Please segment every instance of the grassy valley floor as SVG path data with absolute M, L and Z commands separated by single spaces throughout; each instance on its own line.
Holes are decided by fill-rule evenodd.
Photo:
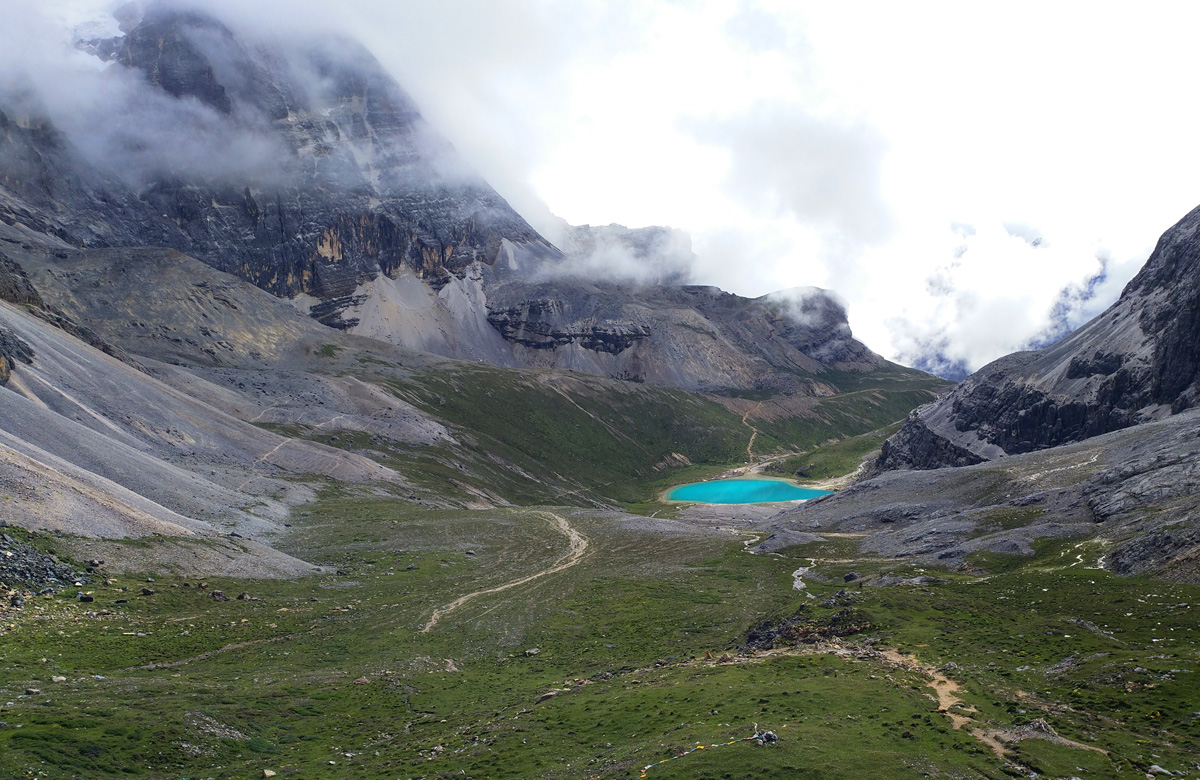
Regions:
M 329 498 L 303 514 L 279 547 L 329 568 L 327 573 L 298 581 L 186 580 L 161 572 L 93 581 L 0 615 L 0 776 L 56 778 L 251 778 L 270 771 L 295 778 L 635 778 L 650 764 L 685 754 L 644 771 L 648 778 L 1018 777 L 1133 777 L 1161 769 L 1200 776 L 1200 653 L 1194 609 L 1200 587 L 1118 577 L 1093 568 L 1102 548 L 1063 542 L 1040 548 L 1036 559 L 989 557 L 957 571 L 918 570 L 902 562 L 859 557 L 855 537 L 833 537 L 771 556 L 746 553 L 750 535 L 723 527 L 576 508 L 423 511 L 374 497 Z M 100 543 L 54 537 L 36 541 L 86 559 L 104 550 Z M 756 723 L 781 737 L 774 745 L 744 741 Z M 802 567 L 805 589 L 796 590 L 793 573 Z

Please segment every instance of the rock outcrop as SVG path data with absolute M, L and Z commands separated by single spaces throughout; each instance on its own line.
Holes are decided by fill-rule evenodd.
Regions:
M 107 62 L 114 81 L 136 89 L 138 102 L 103 110 L 88 133 L 57 127 L 40 113 L 35 97 L 5 95 L 0 104 L 0 219 L 17 234 L 49 236 L 65 250 L 153 247 L 177 250 L 283 298 L 325 326 L 452 358 L 512 366 L 578 370 L 626 380 L 707 390 L 769 391 L 819 396 L 838 384 L 830 372 L 898 371 L 852 338 L 842 306 L 821 291 L 751 300 L 688 284 L 692 254 L 686 234 L 665 228 L 567 227 L 556 248 L 535 231 L 428 126 L 411 98 L 364 48 L 347 40 L 264 40 L 171 4 L 153 9 L 118 38 L 81 42 L 78 47 Z M 0 294 L 28 294 L 6 283 L 0 270 Z
M 955 468 L 892 470 L 775 516 L 766 525 L 773 533 L 755 549 L 771 551 L 808 541 L 801 534 L 853 533 L 863 535 L 861 552 L 883 558 L 910 558 L 941 566 L 971 565 L 973 554 L 981 552 L 1034 556 L 1038 539 L 1074 539 L 1078 542 L 1063 554 L 1064 565 L 1102 567 L 1119 574 L 1152 574 L 1179 581 L 1200 582 L 1200 513 L 1200 438 L 1196 436 L 1200 409 L 1191 410 L 1070 444 Z
M 828 292 L 811 288 L 749 300 L 708 286 L 642 286 L 633 295 L 628 287 L 617 283 L 582 280 L 530 283 L 520 279 L 510 281 L 494 271 L 488 294 L 488 320 L 508 343 L 519 364 L 575 369 L 635 381 L 703 390 L 746 388 L 807 396 L 820 393 L 817 378 L 834 371 L 869 372 L 889 364 L 852 337 L 843 308 Z
M 189 160 L 183 143 L 176 159 L 129 156 L 125 171 L 105 171 L 103 163 L 86 158 L 49 122 L 28 111 L 20 121 L 0 114 L 0 152 L 7 158 L 0 195 L 0 218 L 81 247 L 162 246 L 183 251 L 285 298 L 302 293 L 332 301 L 349 295 L 361 281 L 408 265 L 435 286 L 476 259 L 494 260 L 503 241 L 546 242 L 482 180 L 468 171 L 451 147 L 430 130 L 409 98 L 363 47 L 346 40 L 312 42 L 287 49 L 241 38 L 210 16 L 163 7 L 152 11 L 123 37 L 82 47 L 114 63 L 111 67 L 142 74 L 152 98 L 157 90 L 196 115 L 196 126 L 174 128 L 187 143 L 193 135 L 234 156 L 246 151 L 247 160 Z
M 1163 235 L 1148 261 L 1112 307 L 1059 343 L 1040 351 L 1011 354 L 985 366 L 940 400 L 913 413 L 902 430 L 886 443 L 874 469 L 929 468 L 961 465 L 1058 446 L 1179 413 L 1196 405 L 1200 398 L 1200 211 L 1195 209 Z
M 31 363 L 34 354 L 32 348 L 14 332 L 8 328 L 0 327 L 0 386 L 7 384 L 11 375 L 13 364 L 17 361 Z
M 0 533 L 0 587 L 17 591 L 50 593 L 55 592 L 76 582 L 86 582 L 90 579 L 84 572 L 76 570 L 70 566 L 5 533 Z M 12 606 L 22 606 L 25 598 L 18 593 L 13 593 L 4 600 Z

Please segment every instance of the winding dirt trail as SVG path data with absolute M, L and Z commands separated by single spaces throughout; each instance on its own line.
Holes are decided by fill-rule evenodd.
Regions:
M 756 438 L 759 432 L 758 429 L 749 423 L 749 417 L 761 407 L 762 403 L 758 402 L 745 413 L 742 418 L 742 423 L 751 430 L 751 435 L 746 450 L 748 457 L 748 467 L 753 467 L 755 464 L 755 456 L 753 450 L 753 446 Z
M 895 665 L 921 674 L 926 677 L 926 685 L 935 691 L 938 702 L 938 711 L 949 718 L 954 729 L 957 730 L 972 722 L 972 719 L 960 713 L 951 712 L 951 708 L 957 705 L 962 705 L 962 701 L 958 694 L 961 690 L 960 684 L 949 678 L 936 667 L 920 663 L 913 655 L 905 656 L 895 650 L 884 650 L 881 654 L 883 658 Z M 975 709 L 971 707 L 963 710 L 974 713 Z
M 438 623 L 440 619 L 475 597 L 499 592 L 522 585 L 537 579 L 566 569 L 579 563 L 588 548 L 588 540 L 559 515 L 544 511 L 538 511 L 531 513 L 542 517 L 569 539 L 569 549 L 566 555 L 547 568 L 528 576 L 506 583 L 466 594 L 445 605 L 435 609 L 426 625 L 421 629 L 421 633 L 427 633 Z

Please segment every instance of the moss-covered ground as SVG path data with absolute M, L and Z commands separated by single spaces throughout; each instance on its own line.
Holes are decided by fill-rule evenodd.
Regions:
M 699 750 L 648 770 L 649 778 L 877 778 L 1042 776 L 1094 778 L 1143 776 L 1153 764 L 1191 777 L 1200 772 L 1200 649 L 1194 612 L 1200 588 L 1112 575 L 1095 567 L 1097 548 L 1062 542 L 1041 546 L 1035 559 L 980 557 L 964 570 L 939 571 L 859 557 L 854 537 L 838 537 L 764 557 L 745 553 L 741 539 L 675 523 L 585 509 L 424 511 L 381 498 L 331 497 L 298 518 L 280 547 L 328 567 L 328 573 L 297 581 L 188 581 L 151 572 L 109 581 L 100 578 L 0 616 L 0 778 L 252 778 L 267 769 L 294 778 L 634 778 L 648 765 L 695 747 L 742 739 L 758 724 L 781 736 L 774 746 L 744 742 Z M 457 597 L 537 573 L 564 557 L 568 540 L 545 518 L 548 511 L 562 517 L 589 540 L 579 564 L 510 589 L 473 598 L 421 633 L 433 610 Z M 808 643 L 779 639 L 771 651 L 743 654 L 750 629 L 794 625 Z M 953 712 L 971 719 L 958 729 L 927 687 L 934 669 L 961 686 Z M 886 572 L 899 577 L 934 576 L 927 584 L 872 585 L 872 575 Z M 875 652 L 888 647 L 916 658 L 910 666 L 888 663 Z M 792 571 L 815 558 L 803 591 L 793 589 Z M 76 590 L 91 592 L 94 602 L 77 601 Z M 842 581 L 851 570 L 868 581 Z
M 868 454 L 880 448 L 885 440 L 898 431 L 903 423 L 899 421 L 875 430 L 831 442 L 802 453 L 781 458 L 768 465 L 766 471 L 805 481 L 817 481 L 826 480 L 854 472 Z
M 403 473 L 412 487 L 406 494 L 428 504 L 512 503 L 519 505 L 550 504 L 580 506 L 613 505 L 648 514 L 674 511 L 655 499 L 665 488 L 712 476 L 732 466 L 745 465 L 754 429 L 754 454 L 759 457 L 807 448 L 831 470 L 848 459 L 839 440 L 851 435 L 856 444 L 863 434 L 903 418 L 912 408 L 931 399 L 941 380 L 907 370 L 882 369 L 867 376 L 829 372 L 848 391 L 816 400 L 802 415 L 750 422 L 706 395 L 674 388 L 645 385 L 568 372 L 522 371 L 483 365 L 460 364 L 403 378 L 361 372 L 362 380 L 376 383 L 444 424 L 455 440 L 434 445 L 406 445 L 362 432 L 325 430 L 297 425 L 262 425 L 282 435 L 307 438 L 361 454 Z M 832 441 L 833 450 L 818 445 Z

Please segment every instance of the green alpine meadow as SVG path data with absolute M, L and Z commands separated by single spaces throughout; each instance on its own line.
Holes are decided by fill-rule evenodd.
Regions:
M 1152 780 L 1200 778 L 1200 209 L 1191 210 L 1193 100 L 1167 74 L 1196 72 L 1187 9 L 839 7 L 728 1 L 438 3 L 10 0 L 0 11 L 0 780 Z

